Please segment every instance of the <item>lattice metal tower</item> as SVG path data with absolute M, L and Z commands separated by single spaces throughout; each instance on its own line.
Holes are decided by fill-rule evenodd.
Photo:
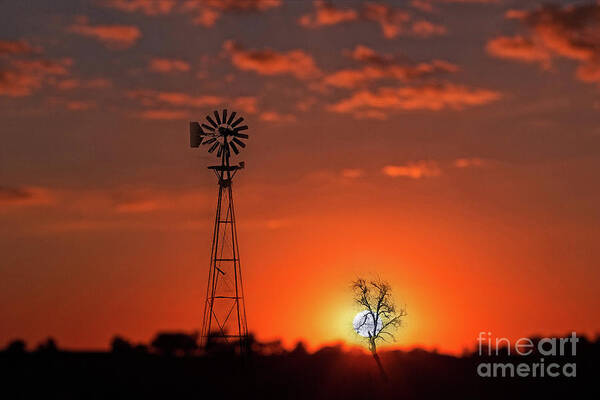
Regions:
M 214 119 L 209 115 L 205 116 L 208 123 L 190 122 L 190 147 L 208 146 L 208 153 L 215 153 L 220 160 L 220 165 L 209 166 L 218 179 L 219 188 L 213 234 L 210 264 L 201 335 L 203 343 L 207 348 L 218 343 L 227 343 L 239 346 L 240 353 L 246 352 L 247 338 L 248 334 L 244 298 L 232 187 L 232 179 L 238 171 L 244 168 L 244 162 L 231 166 L 231 151 L 237 155 L 246 145 L 241 139 L 248 139 L 248 135 L 239 132 L 248 129 L 248 125 L 240 125 L 244 119 L 240 117 L 236 118 L 237 112 L 232 112 L 229 117 L 226 109 L 221 112 L 213 111 Z

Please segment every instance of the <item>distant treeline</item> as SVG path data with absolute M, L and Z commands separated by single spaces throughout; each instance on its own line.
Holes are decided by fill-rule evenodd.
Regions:
M 156 335 L 149 344 L 136 344 L 118 336 L 112 339 L 110 352 L 82 352 L 64 351 L 50 338 L 29 352 L 24 342 L 19 340 L 9 343 L 0 353 L 0 399 L 58 398 L 63 399 L 173 399 L 186 398 L 312 399 L 502 399 L 587 398 L 596 385 L 600 352 L 600 340 L 580 337 L 576 355 L 542 356 L 537 351 L 527 356 L 516 356 L 501 350 L 497 354 L 480 356 L 475 349 L 458 357 L 417 349 L 408 351 L 392 350 L 380 352 L 381 360 L 390 380 L 382 381 L 373 358 L 368 353 L 338 346 L 326 346 L 310 354 L 301 342 L 292 349 L 285 349 L 280 342 L 261 343 L 249 337 L 249 356 L 240 357 L 233 346 L 214 346 L 208 351 L 199 347 L 197 334 L 163 332 Z M 501 364 L 506 372 L 506 365 L 576 364 L 576 376 L 483 377 L 477 373 L 481 363 Z M 532 338 L 532 343 L 539 343 L 540 338 Z
M 134 343 L 119 335 L 113 337 L 110 343 L 110 352 L 121 354 L 141 354 L 146 353 L 167 356 L 200 356 L 207 353 L 206 347 L 201 347 L 198 332 L 159 332 L 149 344 L 141 343 Z M 286 352 L 280 340 L 268 342 L 260 342 L 255 339 L 254 334 L 249 334 L 245 346 L 250 352 L 263 355 L 282 354 Z M 59 348 L 54 338 L 49 337 L 33 349 L 32 353 L 50 353 L 67 350 Z M 8 354 L 14 354 L 27 353 L 29 351 L 26 341 L 19 339 L 8 342 L 5 348 L 0 350 Z M 229 344 L 209 341 L 210 352 L 239 352 L 239 346 L 236 341 Z M 300 341 L 296 345 L 294 351 L 306 352 L 306 345 Z
M 199 335 L 196 331 L 191 333 L 179 331 L 175 332 L 158 332 L 149 344 L 141 343 L 135 343 L 119 335 L 114 336 L 110 342 L 110 352 L 115 353 L 125 354 L 130 353 L 148 353 L 167 356 L 201 356 L 207 353 L 206 348 L 200 346 Z M 252 333 L 248 337 L 246 347 L 251 353 L 263 355 L 280 355 L 288 352 L 301 353 L 307 353 L 305 342 L 298 341 L 292 350 L 285 349 L 281 340 L 265 342 L 258 341 Z M 11 340 L 1 352 L 14 354 L 32 351 L 38 353 L 45 353 L 58 352 L 59 348 L 54 338 L 49 337 L 37 345 L 33 350 L 29 350 L 25 341 L 21 339 Z M 495 347 L 493 339 L 489 344 L 484 340 L 480 345 L 475 343 L 472 349 L 464 351 L 462 357 L 468 357 L 480 354 L 506 355 L 515 353 L 513 342 L 509 347 L 505 341 L 499 341 L 499 345 Z M 236 343 L 211 343 L 209 338 L 210 347 L 212 352 L 238 352 L 238 347 Z M 577 347 L 582 349 L 597 344 L 600 340 L 600 333 L 593 339 L 579 335 Z M 538 354 L 537 350 L 541 337 L 532 337 L 528 339 L 533 345 L 533 355 Z M 570 338 L 571 335 L 556 336 L 557 342 L 561 338 Z M 565 346 L 570 349 L 568 342 Z M 437 354 L 437 349 L 432 352 Z

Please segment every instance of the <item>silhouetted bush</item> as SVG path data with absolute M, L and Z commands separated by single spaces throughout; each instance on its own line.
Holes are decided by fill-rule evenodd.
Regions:
M 192 355 L 198 348 L 198 333 L 187 334 L 180 332 L 171 333 L 165 332 L 158 334 L 151 343 L 152 348 L 158 353 L 164 355 Z
M 138 344 L 134 346 L 134 352 L 139 354 L 148 353 L 148 346 L 144 344 Z
M 297 341 L 296 345 L 292 351 L 291 350 L 291 355 L 296 356 L 302 355 L 306 355 L 307 353 L 307 349 L 305 343 L 301 341 Z
M 26 342 L 22 340 L 18 339 L 9 343 L 5 349 L 5 352 L 13 354 L 18 354 L 25 353 L 26 349 Z
M 144 344 L 140 343 L 135 345 L 126 339 L 118 335 L 112 338 L 111 345 L 111 352 L 117 354 L 143 354 L 148 353 L 148 346 Z
M 111 344 L 111 349 L 113 353 L 130 353 L 132 352 L 134 348 L 132 344 L 130 342 L 123 338 L 119 336 L 116 336 L 112 339 Z
M 41 353 L 55 353 L 59 350 L 54 339 L 52 338 L 47 338 L 44 342 L 40 343 L 36 349 L 36 352 Z

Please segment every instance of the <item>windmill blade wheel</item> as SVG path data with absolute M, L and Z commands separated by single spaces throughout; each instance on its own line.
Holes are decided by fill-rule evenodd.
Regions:
M 228 159 L 233 154 L 238 155 L 247 146 L 243 140 L 248 139 L 248 135 L 240 132 L 248 129 L 248 125 L 239 125 L 244 121 L 244 117 L 241 116 L 235 111 L 224 110 L 215 110 L 204 117 L 206 122 L 193 123 L 198 125 L 205 131 L 201 143 L 206 146 L 209 153 L 214 154 L 219 158 Z

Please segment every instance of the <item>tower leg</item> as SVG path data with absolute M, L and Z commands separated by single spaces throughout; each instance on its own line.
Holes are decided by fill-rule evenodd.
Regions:
M 211 258 L 201 334 L 205 348 L 216 346 L 235 347 L 241 354 L 247 351 L 247 327 L 237 233 L 231 179 L 225 179 L 221 177 L 219 181 L 219 190 L 211 250 Z

